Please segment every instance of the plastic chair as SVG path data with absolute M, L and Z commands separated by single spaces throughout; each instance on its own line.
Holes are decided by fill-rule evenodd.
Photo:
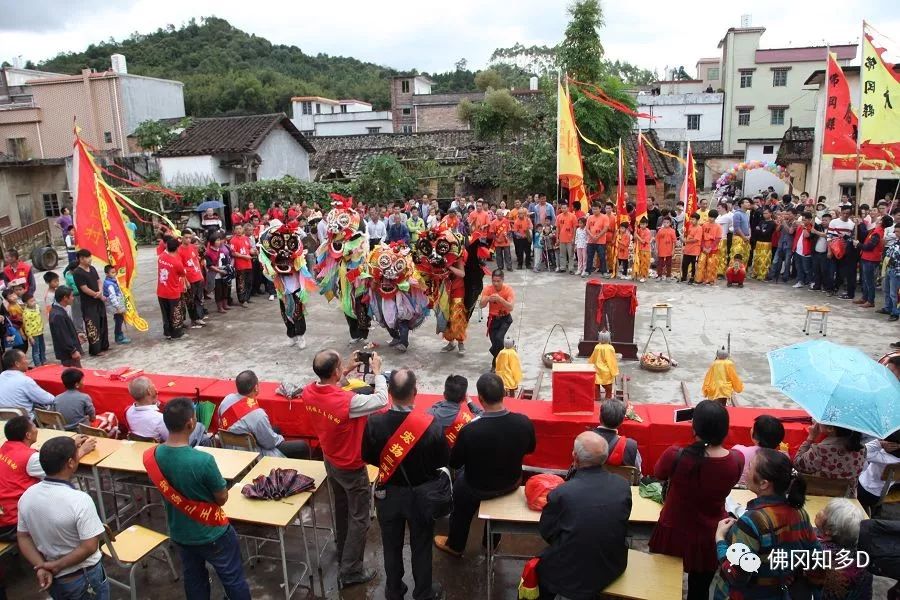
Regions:
M 806 494 L 810 495 L 834 497 L 848 497 L 851 486 L 856 486 L 856 479 L 836 479 L 804 474 L 801 474 L 807 485 Z
M 0 420 L 6 421 L 19 416 L 28 416 L 28 412 L 24 409 L 18 408 L 0 408 Z
M 83 424 L 78 424 L 77 429 L 78 433 L 84 435 L 102 438 L 109 438 L 109 436 L 105 430 L 87 425 Z
M 609 464 L 603 466 L 607 471 L 621 477 L 627 481 L 628 481 L 629 485 L 638 485 L 640 481 L 640 472 L 635 467 L 626 465 L 607 465 Z
M 257 452 L 258 446 L 254 436 L 249 433 L 238 434 L 222 430 L 219 430 L 217 434 L 223 448 L 227 448 Z
M 35 408 L 34 410 L 35 418 L 39 427 L 64 431 L 66 427 L 66 420 L 60 412 Z
M 882 480 L 884 483 L 877 506 L 879 509 L 886 504 L 893 504 L 900 503 L 900 489 L 891 492 L 891 487 L 896 484 L 900 484 L 900 462 L 885 466 L 882 475 Z
M 113 585 L 129 591 L 131 600 L 137 600 L 138 596 L 135 578 L 135 569 L 147 556 L 159 560 L 151 554 L 157 549 L 161 551 L 172 573 L 174 582 L 180 578 L 174 567 L 169 551 L 165 545 L 170 537 L 138 525 L 133 525 L 115 535 L 107 525 L 101 544 L 101 552 L 113 560 L 117 566 L 128 571 L 129 579 L 128 584 L 114 579 L 107 574 L 108 581 Z
M 133 441 L 144 442 L 157 443 L 158 441 L 157 439 L 150 437 L 146 437 L 135 434 L 132 432 L 127 433 L 127 440 Z

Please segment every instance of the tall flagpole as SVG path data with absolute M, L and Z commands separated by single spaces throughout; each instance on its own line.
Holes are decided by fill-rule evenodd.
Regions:
M 856 137 L 856 160 L 855 183 L 855 216 L 859 217 L 859 208 L 861 201 L 860 178 L 861 142 L 863 131 L 863 124 L 865 119 L 864 110 L 864 69 L 866 34 L 866 22 L 863 18 L 862 25 L 862 34 L 860 40 L 860 56 L 859 87 L 859 115 L 857 132 Z
M 829 89 L 830 65 L 831 61 L 830 54 L 830 42 L 826 46 L 826 55 L 825 59 L 826 63 L 825 76 L 825 105 L 823 108 L 823 124 L 819 149 L 820 150 L 817 168 L 817 178 L 815 190 L 815 201 L 818 203 L 820 182 L 822 169 L 822 165 L 824 158 L 824 142 L 826 133 L 825 124 L 827 123 L 828 99 L 830 93 Z M 859 75 L 862 76 L 862 68 Z
M 559 92 L 561 88 L 561 74 L 558 69 L 557 74 L 558 85 L 557 88 L 557 124 L 556 157 L 556 203 L 558 207 L 560 196 L 560 189 L 561 185 L 559 168 L 560 156 L 560 137 L 561 139 L 560 128 L 561 100 L 559 96 Z

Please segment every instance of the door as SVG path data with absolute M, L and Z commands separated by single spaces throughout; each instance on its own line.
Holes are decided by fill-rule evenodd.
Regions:
M 30 194 L 18 194 L 16 197 L 20 222 L 20 228 L 33 223 L 33 212 L 34 208 L 33 201 Z

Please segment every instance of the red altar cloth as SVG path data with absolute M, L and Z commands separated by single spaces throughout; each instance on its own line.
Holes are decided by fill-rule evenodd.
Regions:
M 536 451 L 525 459 L 527 465 L 546 468 L 566 469 L 570 466 L 573 440 L 580 433 L 598 425 L 597 417 L 590 415 L 553 415 L 551 402 L 538 400 L 518 400 L 507 398 L 504 403 L 509 410 L 526 414 L 534 423 L 537 439 Z M 620 428 L 621 433 L 637 442 L 642 456 L 644 473 L 649 474 L 664 450 L 672 444 L 686 445 L 693 440 L 690 422 L 673 423 L 673 412 L 681 405 L 634 404 L 635 411 L 644 419 L 642 423 L 626 420 Z M 259 403 L 267 412 L 273 425 L 278 426 L 285 436 L 297 438 L 314 438 L 301 398 L 290 400 L 275 394 L 277 382 L 260 382 Z M 180 395 L 198 399 L 213 402 L 218 406 L 224 396 L 235 391 L 233 381 L 208 378 L 145 373 L 157 386 L 161 403 Z M 125 425 L 124 412 L 133 403 L 127 391 L 127 382 L 109 380 L 107 371 L 84 369 L 83 391 L 92 397 L 97 412 L 114 411 L 121 425 Z M 751 443 L 749 433 L 754 418 L 761 414 L 771 414 L 777 417 L 806 416 L 805 411 L 762 408 L 729 408 L 731 431 L 725 446 Z M 41 387 L 55 395 L 64 390 L 59 377 L 63 368 L 57 365 L 48 365 L 27 372 Z M 806 437 L 807 425 L 798 423 L 785 423 L 786 440 L 792 455 Z M 440 395 L 420 394 L 416 403 L 424 409 L 441 400 Z

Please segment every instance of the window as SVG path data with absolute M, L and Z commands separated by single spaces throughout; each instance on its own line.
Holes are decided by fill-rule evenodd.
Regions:
M 104 142 L 107 143 L 112 143 L 112 133 L 108 131 L 104 133 Z
M 410 89 L 410 81 L 408 80 L 403 80 L 401 83 L 401 92 L 404 93 L 409 93 Z
M 753 71 L 740 71 L 740 88 L 748 88 L 752 87 L 752 81 Z
M 381 129 L 381 127 L 367 127 L 367 133 L 370 134 L 376 134 L 380 133 Z
M 311 115 L 312 113 L 312 103 L 309 101 L 303 101 L 302 104 L 302 114 L 305 115 Z
M 53 193 L 42 193 L 44 211 L 45 217 L 53 217 L 60 216 L 61 213 L 57 194 Z
M 738 109 L 738 126 L 749 126 L 750 122 L 750 116 L 751 110 L 748 108 L 744 109 Z
M 403 125 L 402 128 L 402 133 L 407 133 L 405 134 L 413 133 L 413 126 L 411 125 Z
M 315 130 L 304 130 L 300 132 L 305 136 L 312 136 L 315 134 Z
M 771 108 L 771 125 L 784 125 L 785 119 L 785 108 Z
M 26 138 L 7 138 L 7 153 L 14 158 L 20 160 L 25 160 L 27 157 Z
M 700 130 L 700 119 L 701 115 L 687 115 L 687 130 Z
M 712 67 L 708 69 L 707 76 L 707 80 L 714 81 L 719 80 L 720 73 L 720 69 L 717 67 Z
M 347 105 L 341 105 L 340 108 L 340 112 L 342 113 L 346 113 L 348 112 L 348 108 Z
M 787 69 L 773 69 L 773 87 L 785 87 L 787 84 Z
M 764 155 L 770 155 L 774 153 L 774 146 L 772 145 L 764 145 L 762 151 Z
M 316 114 L 321 114 L 321 105 L 320 103 L 316 103 Z
M 402 114 L 405 115 L 410 115 L 411 113 L 411 108 L 403 108 L 402 110 Z

